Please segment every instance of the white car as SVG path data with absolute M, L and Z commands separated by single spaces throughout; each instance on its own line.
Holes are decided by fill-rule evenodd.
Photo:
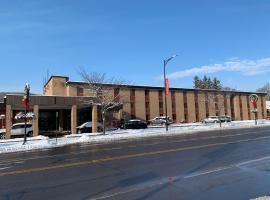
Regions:
M 219 117 L 217 116 L 209 116 L 209 117 L 204 119 L 203 122 L 204 123 L 219 123 L 220 121 Z
M 25 130 L 25 124 L 23 123 L 17 123 L 13 125 L 12 124 L 11 131 L 11 137 L 22 136 L 24 136 Z M 33 135 L 33 133 L 32 124 L 26 124 L 26 133 L 28 137 L 32 137 Z M 6 131 L 5 129 L 1 129 L 0 134 L 0 138 L 3 139 L 5 138 Z

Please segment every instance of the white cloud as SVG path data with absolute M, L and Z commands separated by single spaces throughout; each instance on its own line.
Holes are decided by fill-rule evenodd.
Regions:
M 255 60 L 241 60 L 237 58 L 234 58 L 220 64 L 214 64 L 197 67 L 192 68 L 190 69 L 179 71 L 169 74 L 168 73 L 168 77 L 172 80 L 175 79 L 179 79 L 196 75 L 205 74 L 211 74 L 224 71 L 225 72 L 238 72 L 246 76 L 252 76 L 264 73 L 269 73 L 270 71 L 270 58 L 267 58 Z

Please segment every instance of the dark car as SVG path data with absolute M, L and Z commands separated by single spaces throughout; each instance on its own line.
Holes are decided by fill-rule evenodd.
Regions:
M 81 125 L 77 127 L 77 133 L 91 133 L 92 131 L 92 122 L 90 121 L 91 122 L 86 122 Z M 98 122 L 97 125 L 98 132 L 101 132 L 103 127 L 102 128 L 102 124 Z
M 141 120 L 135 119 L 131 120 L 127 121 L 129 122 L 124 123 L 123 127 L 121 128 L 130 129 L 143 129 L 147 128 L 147 123 Z
M 230 116 L 226 115 L 223 115 L 219 117 L 220 121 L 223 122 L 231 122 L 232 120 Z

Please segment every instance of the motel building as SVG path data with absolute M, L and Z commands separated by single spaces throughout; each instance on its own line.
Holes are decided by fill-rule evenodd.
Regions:
M 33 136 L 49 133 L 74 134 L 78 133 L 76 127 L 87 121 L 92 121 L 92 132 L 96 132 L 98 122 L 101 122 L 101 112 L 99 106 L 87 103 L 96 101 L 91 92 L 86 82 L 70 81 L 68 77 L 60 76 L 51 76 L 44 86 L 44 95 L 38 95 L 30 96 L 30 110 L 35 114 L 35 118 L 31 122 L 33 125 Z M 198 122 L 209 116 L 227 115 L 231 116 L 233 120 L 247 120 L 254 119 L 254 115 L 252 106 L 249 101 L 249 94 L 258 94 L 257 111 L 257 119 L 263 119 L 267 117 L 265 97 L 266 93 L 256 93 L 236 91 L 203 90 L 199 89 L 170 88 L 167 98 L 167 103 L 168 115 L 176 123 L 183 123 Z M 155 117 L 165 115 L 165 95 L 163 87 L 156 87 L 127 85 L 121 89 L 116 85 L 110 85 L 114 91 L 114 95 L 119 95 L 119 102 L 125 102 L 121 110 L 110 114 L 107 121 L 116 121 L 134 119 L 139 119 L 147 121 Z M 14 118 L 17 113 L 24 110 L 24 106 L 22 103 L 22 95 L 17 95 L 7 94 L 2 104 L 5 115 L 6 138 L 10 138 L 10 132 L 12 124 L 16 123 Z

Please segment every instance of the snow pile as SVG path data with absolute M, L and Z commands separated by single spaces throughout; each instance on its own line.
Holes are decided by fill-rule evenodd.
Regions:
M 253 200 L 270 200 L 270 197 L 268 196 L 269 197 L 265 196 L 263 197 L 256 198 L 254 199 L 250 199 Z
M 44 136 L 38 136 L 36 137 L 28 138 L 26 144 L 23 145 L 23 138 L 12 139 L 8 140 L 1 140 L 0 145 L 0 153 L 8 152 L 25 151 L 29 150 L 45 148 L 49 148 L 51 145 L 49 141 L 49 138 Z
M 90 137 L 86 135 L 82 135 L 78 140 L 80 142 L 85 142 L 89 140 L 90 138 Z
M 224 129 L 230 129 L 250 127 L 255 127 L 255 120 L 249 120 L 247 121 L 235 121 L 228 123 L 222 123 L 222 127 L 218 124 L 204 124 L 200 123 L 178 124 L 174 124 L 169 126 L 169 130 L 167 133 L 164 126 L 152 126 L 146 129 L 128 130 L 122 130 L 120 129 L 109 131 L 108 130 L 104 136 L 102 133 L 92 133 L 76 134 L 68 135 L 64 137 L 60 138 L 49 139 L 48 137 L 42 136 L 27 138 L 27 143 L 23 146 L 23 138 L 13 139 L 0 140 L 0 153 L 23 151 L 38 149 L 52 148 L 66 145 L 70 144 L 83 143 L 95 143 L 115 141 L 124 140 L 131 140 L 148 137 L 159 136 L 166 136 L 184 134 L 190 134 L 199 132 L 203 131 L 207 131 Z M 258 124 L 256 127 L 265 126 L 270 126 L 270 120 L 258 120 Z

